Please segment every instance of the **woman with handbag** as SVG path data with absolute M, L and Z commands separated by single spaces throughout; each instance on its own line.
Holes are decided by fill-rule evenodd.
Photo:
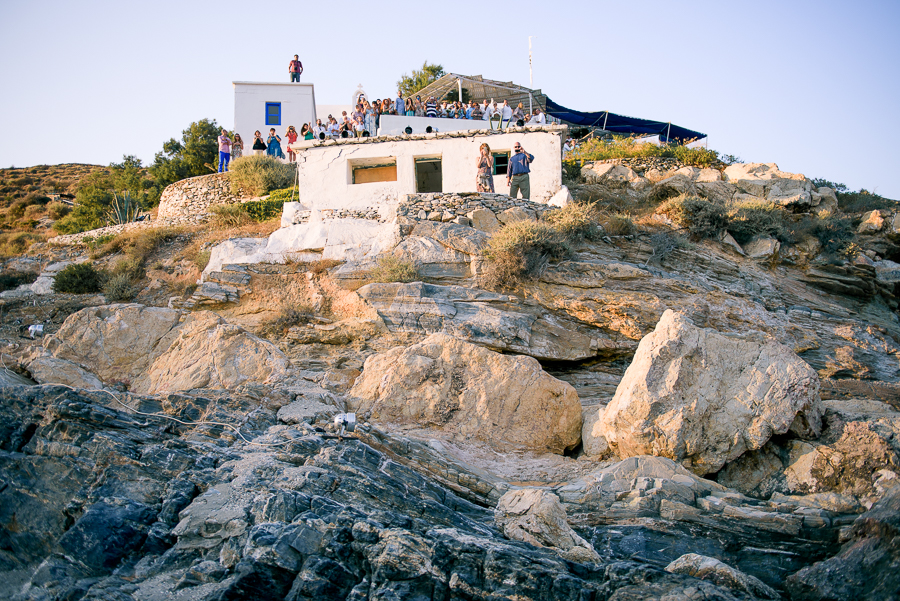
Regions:
M 257 130 L 254 135 L 254 140 L 252 148 L 254 155 L 261 155 L 267 150 L 267 146 L 263 141 L 261 135 L 261 131 Z
M 477 163 L 476 188 L 477 192 L 490 193 L 494 193 L 493 172 L 494 161 L 488 143 L 483 143 L 480 147 L 480 155 Z

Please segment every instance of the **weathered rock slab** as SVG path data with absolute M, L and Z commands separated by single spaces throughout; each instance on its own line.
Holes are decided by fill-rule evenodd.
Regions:
M 818 396 L 819 379 L 815 371 L 785 346 L 771 341 L 763 343 L 730 338 L 713 331 L 697 328 L 681 315 L 669 310 L 663 314 L 653 333 L 644 337 L 611 402 L 605 407 L 590 436 L 585 436 L 584 449 L 591 455 L 602 437 L 619 458 L 648 454 L 667 457 L 680 462 L 697 474 L 715 472 L 745 452 L 762 447 L 774 435 L 792 431 L 801 436 L 812 437 L 820 433 L 822 407 Z

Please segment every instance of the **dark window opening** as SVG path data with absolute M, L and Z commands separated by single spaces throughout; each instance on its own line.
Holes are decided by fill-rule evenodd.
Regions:
M 434 158 L 417 158 L 415 161 L 416 189 L 418 193 L 442 192 L 442 162 L 440 157 Z
M 509 152 L 502 152 L 498 153 L 492 153 L 494 161 L 493 175 L 504 175 L 508 173 L 509 162 L 510 156 Z

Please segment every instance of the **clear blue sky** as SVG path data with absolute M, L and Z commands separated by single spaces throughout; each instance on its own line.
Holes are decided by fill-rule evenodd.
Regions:
M 558 103 L 577 110 L 602 110 L 666 121 L 708 133 L 710 147 L 755 162 L 777 162 L 782 169 L 842 182 L 900 200 L 895 135 L 900 124 L 900 1 L 814 2 L 548 2 L 433 3 L 172 1 L 139 2 L 8 0 L 0 1 L 0 71 L 3 93 L 0 97 L 0 167 L 71 162 L 106 164 L 132 153 L 148 164 L 165 141 L 199 118 L 215 118 L 221 126 L 233 126 L 233 80 L 287 81 L 287 62 L 297 52 L 320 104 L 344 104 L 360 82 L 374 98 L 395 93 L 398 76 L 428 61 L 442 64 L 446 70 L 528 85 L 527 36 L 534 36 L 534 83 Z

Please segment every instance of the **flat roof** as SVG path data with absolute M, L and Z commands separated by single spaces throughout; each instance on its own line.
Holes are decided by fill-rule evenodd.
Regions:
M 239 81 L 232 81 L 233 85 L 257 85 L 280 86 L 313 86 L 313 83 L 309 82 L 261 82 Z
M 560 135 L 569 128 L 565 125 L 549 124 L 518 127 L 511 127 L 501 130 L 481 129 L 406 135 L 407 134 L 358 138 L 354 137 L 319 140 L 299 140 L 290 146 L 297 149 L 320 148 L 338 145 L 371 144 L 375 143 L 449 139 L 454 138 L 483 137 L 508 134 L 548 133 Z

